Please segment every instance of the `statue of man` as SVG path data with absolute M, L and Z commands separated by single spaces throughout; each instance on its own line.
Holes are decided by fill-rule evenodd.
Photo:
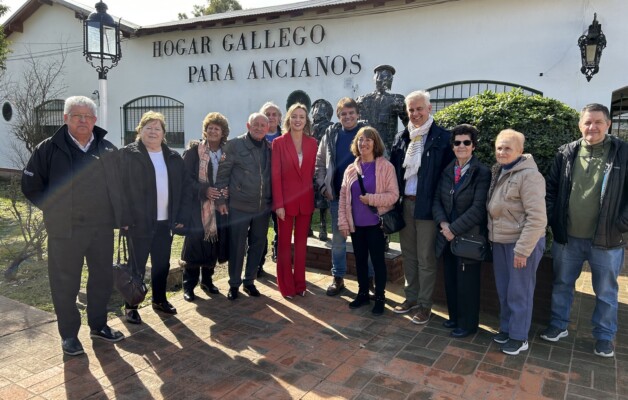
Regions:
M 312 134 L 315 139 L 320 142 L 320 140 L 329 126 L 334 124 L 331 121 L 334 111 L 331 103 L 324 99 L 317 99 L 312 105 L 312 112 L 311 110 L 312 117 Z
M 374 77 L 376 90 L 370 93 L 358 97 L 357 101 L 361 118 L 368 121 L 368 124 L 376 129 L 380 134 L 389 154 L 391 149 L 394 138 L 398 130 L 398 119 L 402 120 L 403 126 L 407 125 L 408 121 L 407 113 L 405 112 L 404 95 L 389 93 L 392 86 L 393 77 L 396 71 L 391 65 L 380 65 L 374 68 Z

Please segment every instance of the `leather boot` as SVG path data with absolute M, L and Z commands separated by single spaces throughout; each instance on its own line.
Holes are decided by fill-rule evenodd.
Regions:
M 376 296 L 375 298 L 375 302 L 374 306 L 372 310 L 372 314 L 378 316 L 383 314 L 385 309 L 385 298 L 382 294 L 382 296 Z
M 331 284 L 327 289 L 326 294 L 329 296 L 334 296 L 338 294 L 343 290 L 345 286 L 344 283 L 344 279 L 340 277 L 334 277 L 334 281 Z
M 358 308 L 364 305 L 368 305 L 369 303 L 369 297 L 368 292 L 359 292 L 355 299 L 351 302 L 349 304 L 349 308 L 354 309 Z

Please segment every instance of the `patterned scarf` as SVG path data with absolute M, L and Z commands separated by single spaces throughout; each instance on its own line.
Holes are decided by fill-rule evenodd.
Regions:
M 407 180 L 414 175 L 416 175 L 421 165 L 421 160 L 424 147 L 424 139 L 430 128 L 433 122 L 433 117 L 430 115 L 428 120 L 423 125 L 416 127 L 410 122 L 408 126 L 411 141 L 409 145 L 404 159 L 403 166 L 405 169 L 404 179 Z
M 217 232 L 217 228 L 215 214 L 215 205 L 213 199 L 209 199 L 205 197 L 201 202 L 201 215 L 204 232 L 204 240 L 208 241 L 212 243 L 216 242 L 218 237 Z M 210 149 L 205 140 L 204 140 L 198 145 L 199 165 L 198 178 L 199 182 L 204 184 L 209 183 L 209 177 L 207 176 L 208 166 L 210 162 Z

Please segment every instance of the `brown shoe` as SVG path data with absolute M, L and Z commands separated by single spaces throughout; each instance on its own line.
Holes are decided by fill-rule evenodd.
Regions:
M 414 316 L 411 321 L 413 323 L 419 325 L 423 325 L 429 322 L 429 320 L 431 316 L 431 308 L 427 308 L 420 306 L 422 307 L 419 307 L 418 311 Z
M 340 277 L 334 277 L 334 279 L 330 286 L 327 289 L 326 294 L 329 296 L 334 296 L 339 294 L 345 287 L 344 283 L 344 279 Z
M 418 307 L 417 303 L 407 301 L 406 299 L 402 304 L 395 306 L 394 310 L 392 311 L 398 314 L 404 314 L 408 312 L 413 309 L 417 308 Z

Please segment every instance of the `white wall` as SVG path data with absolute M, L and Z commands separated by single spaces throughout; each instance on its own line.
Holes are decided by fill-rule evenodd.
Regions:
M 406 94 L 411 91 L 462 80 L 499 80 L 532 87 L 577 109 L 590 102 L 598 102 L 609 105 L 612 91 L 628 85 L 628 52 L 622 42 L 628 33 L 625 17 L 628 13 L 628 2 L 621 0 L 576 1 L 572 0 L 529 0 L 525 2 L 497 0 L 460 0 L 439 5 L 405 9 L 386 13 L 380 12 L 406 6 L 404 0 L 377 8 L 378 14 L 362 11 L 340 14 L 306 14 L 302 17 L 234 27 L 178 31 L 123 41 L 123 59 L 109 74 L 109 139 L 120 144 L 120 107 L 132 99 L 147 95 L 160 95 L 172 97 L 184 103 L 186 141 L 199 136 L 202 118 L 210 111 L 220 111 L 230 120 L 232 136 L 244 132 L 247 117 L 269 99 L 284 107 L 290 92 L 297 89 L 305 90 L 312 100 L 322 97 L 334 104 L 343 96 L 357 97 L 374 89 L 372 68 L 379 64 L 392 64 L 397 70 L 392 92 Z M 261 65 L 261 60 L 296 59 L 313 61 L 315 57 L 341 55 L 347 58 L 360 54 L 361 71 L 355 75 L 346 74 L 321 77 L 248 80 L 247 76 L 252 62 Z M 305 26 L 308 30 L 317 23 L 325 27 L 326 37 L 322 43 L 271 49 L 225 52 L 222 47 L 222 38 L 229 33 L 235 37 L 256 30 L 259 36 L 267 28 L 276 40 L 279 28 Z M 43 6 L 25 23 L 24 34 L 13 34 L 10 39 L 16 43 L 58 41 L 63 37 L 72 37 L 71 42 L 81 44 L 82 26 L 70 10 L 56 6 Z M 595 11 L 609 43 L 603 54 L 599 73 L 589 83 L 580 72 L 580 56 L 576 41 L 592 21 Z M 90 95 L 98 87 L 97 74 L 85 61 L 80 51 L 69 55 L 67 65 L 68 94 Z M 211 54 L 153 57 L 153 42 L 182 39 L 188 43 L 203 36 L 211 37 Z M 208 68 L 211 63 L 219 64 L 223 72 L 228 63 L 233 67 L 234 81 L 188 82 L 188 66 Z M 14 73 L 16 63 L 8 62 L 8 71 Z M 0 123 L 1 137 L 5 136 L 6 124 Z

